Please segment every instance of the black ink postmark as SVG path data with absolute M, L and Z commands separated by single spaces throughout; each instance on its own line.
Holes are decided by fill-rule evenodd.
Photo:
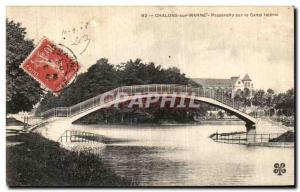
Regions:
M 89 27 L 89 22 L 86 22 L 77 27 L 73 27 L 72 29 L 66 29 L 62 30 L 62 37 L 63 41 L 70 41 L 71 46 L 81 47 L 80 48 L 80 55 L 84 53 L 87 49 L 89 45 L 91 40 L 89 36 L 87 31 Z

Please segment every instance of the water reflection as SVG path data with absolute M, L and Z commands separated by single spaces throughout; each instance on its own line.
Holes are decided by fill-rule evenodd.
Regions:
M 221 125 L 169 126 L 114 126 L 92 125 L 74 125 L 73 129 L 82 130 L 95 133 L 100 134 L 113 139 L 124 140 L 124 142 L 110 143 L 100 150 L 93 151 L 103 159 L 104 163 L 118 174 L 129 178 L 141 185 L 154 186 L 160 185 L 179 186 L 185 185 L 189 186 L 199 185 L 203 186 L 224 185 L 282 185 L 293 184 L 293 172 L 294 168 L 293 155 L 293 149 L 287 148 L 249 147 L 245 145 L 217 143 L 209 139 L 209 135 L 218 131 L 218 133 L 236 131 L 245 131 L 244 125 Z M 287 165 L 287 173 L 279 177 L 279 176 L 273 173 L 274 163 L 283 162 Z

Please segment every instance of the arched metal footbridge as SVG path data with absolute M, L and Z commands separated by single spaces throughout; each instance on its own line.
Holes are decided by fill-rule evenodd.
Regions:
M 147 84 L 149 85 L 144 85 L 126 86 L 117 88 L 69 107 L 59 107 L 53 108 L 42 113 L 40 115 L 43 121 L 46 121 L 52 118 L 57 117 L 64 117 L 67 121 L 73 122 L 93 112 L 103 108 L 107 108 L 113 105 L 126 102 L 130 100 L 134 100 L 141 99 L 150 98 L 154 96 L 163 97 L 172 97 L 192 99 L 197 102 L 203 102 L 222 109 L 229 112 L 244 121 L 248 132 L 251 129 L 255 129 L 256 119 L 253 117 L 241 111 L 236 107 L 235 108 L 233 99 L 229 96 L 224 94 L 220 94 L 212 89 L 204 89 L 200 87 L 193 87 L 184 85 L 164 84 Z

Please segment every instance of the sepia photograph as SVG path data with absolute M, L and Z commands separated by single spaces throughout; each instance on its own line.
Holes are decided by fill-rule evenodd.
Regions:
M 125 187 L 129 188 L 142 187 L 295 187 L 296 180 L 295 89 L 296 79 L 295 48 L 295 6 L 6 6 L 5 24 L 6 42 L 6 183 L 9 188 L 22 187 Z

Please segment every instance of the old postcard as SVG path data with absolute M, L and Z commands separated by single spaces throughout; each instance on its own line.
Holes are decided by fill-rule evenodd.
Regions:
M 230 186 L 274 186 L 295 186 L 295 141 L 294 10 L 294 6 L 274 7 L 246 6 L 242 7 L 150 6 L 115 7 L 49 6 L 7 6 L 6 11 L 6 178 L 8 187 L 68 187 L 110 187 L 197 186 L 201 187 Z

